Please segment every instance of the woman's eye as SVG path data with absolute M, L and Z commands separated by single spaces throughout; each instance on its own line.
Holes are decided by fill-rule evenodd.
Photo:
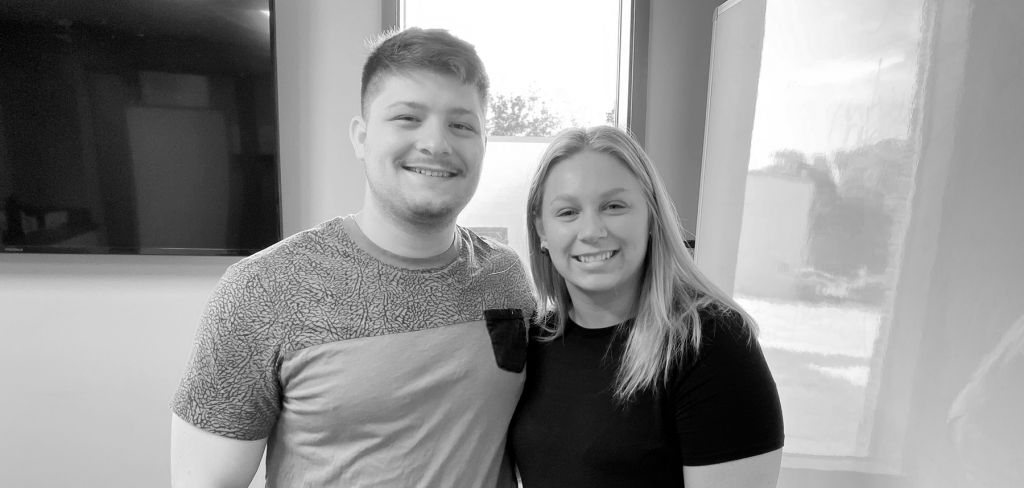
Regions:
M 570 217 L 576 214 L 576 211 L 572 209 L 563 209 L 555 212 L 555 216 L 558 217 Z
M 475 133 L 476 131 L 474 127 L 468 124 L 462 123 L 453 123 L 452 126 L 453 128 L 466 131 L 473 132 Z

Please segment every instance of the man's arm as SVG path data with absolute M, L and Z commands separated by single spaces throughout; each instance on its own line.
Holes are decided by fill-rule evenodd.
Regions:
M 247 488 L 259 466 L 267 440 L 266 438 L 252 441 L 232 439 L 207 432 L 188 423 L 172 413 L 171 424 L 171 484 L 173 488 Z
M 782 448 L 767 453 L 746 458 L 712 465 L 695 467 L 684 466 L 683 470 L 685 487 L 690 488 L 776 488 L 780 472 L 782 455 Z

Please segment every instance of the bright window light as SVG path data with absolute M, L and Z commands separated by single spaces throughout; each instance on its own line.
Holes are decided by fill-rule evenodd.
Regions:
M 483 173 L 476 195 L 460 216 L 459 223 L 504 240 L 525 259 L 527 255 L 525 202 L 530 178 L 544 149 L 555 133 L 567 127 L 625 123 L 617 110 L 626 88 L 620 85 L 620 31 L 630 32 L 621 14 L 621 0 L 522 0 L 514 3 L 472 0 L 405 0 L 400 7 L 402 27 L 444 28 L 475 46 L 485 64 L 491 83 L 491 101 L 488 113 L 489 139 Z

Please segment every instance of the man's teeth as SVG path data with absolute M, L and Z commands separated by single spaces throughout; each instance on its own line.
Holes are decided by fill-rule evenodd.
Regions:
M 451 176 L 451 172 L 419 168 L 409 168 L 414 172 L 427 176 L 436 177 L 446 177 Z
M 576 256 L 576 260 L 583 263 L 587 263 L 605 260 L 610 258 L 614 253 L 614 251 L 605 251 L 607 252 L 593 254 L 583 255 Z

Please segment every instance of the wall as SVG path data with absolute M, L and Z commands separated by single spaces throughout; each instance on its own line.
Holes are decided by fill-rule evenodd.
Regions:
M 350 119 L 358 113 L 362 62 L 368 53 L 365 41 L 379 34 L 381 22 L 381 0 L 345 1 L 316 0 L 299 2 L 277 1 L 277 49 L 280 117 L 281 155 L 290 165 L 281 172 L 282 191 L 289 196 L 283 208 L 285 236 L 309 228 L 332 217 L 355 212 L 362 203 L 364 186 L 362 167 L 354 157 L 348 135 Z
M 932 100 L 938 111 L 942 104 L 953 104 L 955 116 L 930 121 L 938 134 L 952 134 L 952 142 L 925 139 L 922 144 L 940 146 L 933 156 L 943 158 L 948 166 L 933 271 L 927 297 L 927 312 L 911 406 L 915 413 L 907 444 L 915 449 L 908 456 L 907 470 L 915 480 L 914 487 L 953 486 L 950 480 L 963 480 L 962 470 L 944 429 L 948 408 L 982 358 L 991 349 L 1013 322 L 1024 314 L 1024 252 L 1020 251 L 1024 236 L 1024 192 L 1020 192 L 1024 181 L 1024 84 L 1024 62 L 1020 54 L 1024 49 L 1024 4 L 1017 0 L 946 0 L 939 9 L 939 20 L 966 32 L 967 43 L 939 45 L 932 59 L 962 57 L 964 65 L 959 77 L 960 89 L 954 95 Z
M 19 255 L 0 254 L 0 327 L 5 353 L 0 356 L 0 393 L 0 487 L 102 486 L 109 487 L 168 486 L 169 401 L 185 362 L 203 304 L 222 271 L 236 259 L 205 257 Z M 381 17 L 379 0 L 354 2 L 310 1 L 277 1 L 277 35 L 284 232 L 293 233 L 332 216 L 354 211 L 362 200 L 363 180 L 347 139 L 348 120 L 358 112 L 358 87 L 364 40 L 378 32 Z
M 647 114 L 645 130 L 645 148 L 658 167 L 669 188 L 685 228 L 692 236 L 696 231 L 697 215 L 709 72 L 712 30 L 714 11 L 725 0 L 650 0 L 650 41 L 647 90 Z

